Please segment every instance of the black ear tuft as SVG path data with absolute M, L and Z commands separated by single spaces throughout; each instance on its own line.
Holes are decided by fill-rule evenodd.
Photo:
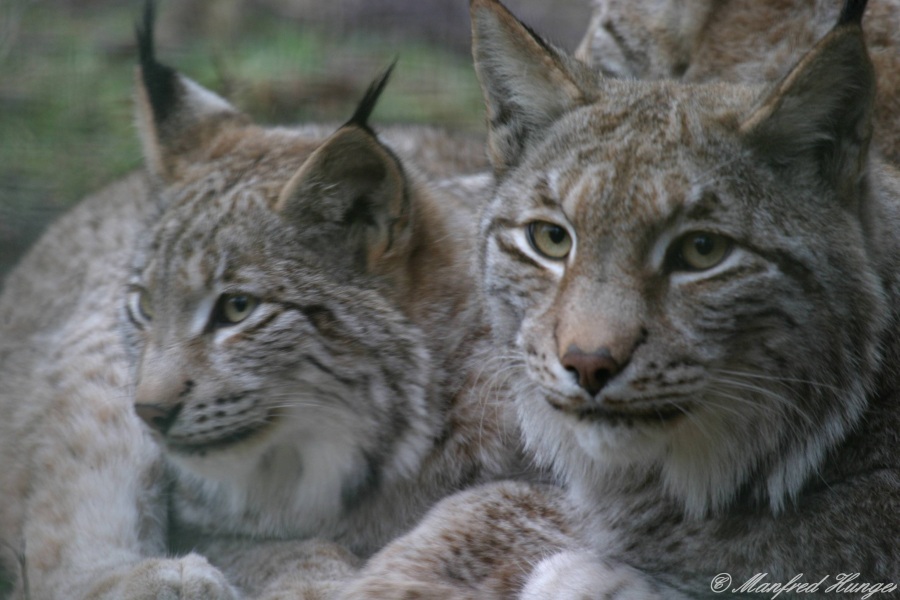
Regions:
M 351 118 L 347 122 L 345 126 L 353 125 L 369 131 L 371 130 L 368 124 L 368 120 L 389 80 L 391 74 L 398 60 L 396 58 L 370 85 Z
M 867 0 L 845 0 L 837 24 L 838 26 L 850 24 L 861 24 L 864 12 L 867 4 Z
M 177 104 L 178 88 L 176 81 L 176 73 L 173 69 L 158 62 L 155 57 L 154 38 L 155 4 L 154 0 L 146 0 L 144 6 L 143 21 L 135 26 L 142 80 L 147 93 L 155 120 L 159 123 L 164 122 Z

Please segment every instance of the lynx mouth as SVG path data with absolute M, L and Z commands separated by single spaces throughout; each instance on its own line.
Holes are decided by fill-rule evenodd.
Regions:
M 607 406 L 589 405 L 591 406 L 569 407 L 562 406 L 550 401 L 551 406 L 558 410 L 576 418 L 580 421 L 601 422 L 605 424 L 631 426 L 638 423 L 643 424 L 667 424 L 678 420 L 689 412 L 689 407 L 667 404 L 652 408 L 645 408 L 633 410 L 620 410 L 612 409 Z
M 260 437 L 273 426 L 271 421 L 264 421 L 242 427 L 219 437 L 211 438 L 205 436 L 203 441 L 193 441 L 182 438 L 175 440 L 170 438 L 165 440 L 165 447 L 170 453 L 192 456 L 203 456 L 211 452 L 219 451 L 239 444 L 252 438 Z

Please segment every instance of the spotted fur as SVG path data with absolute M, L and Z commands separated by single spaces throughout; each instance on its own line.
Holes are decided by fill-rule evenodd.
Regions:
M 808 582 L 860 572 L 860 583 L 900 585 L 900 466 L 895 449 L 900 437 L 900 407 L 897 330 L 900 325 L 900 184 L 896 171 L 869 154 L 875 79 L 858 20 L 866 2 L 848 2 L 837 25 L 778 83 L 768 86 L 630 81 L 599 76 L 539 39 L 495 0 L 472 0 L 474 59 L 488 107 L 492 157 L 500 181 L 482 216 L 481 281 L 497 350 L 505 355 L 527 448 L 565 483 L 565 493 L 511 483 L 481 488 L 441 503 L 418 528 L 374 557 L 346 598 L 397 597 L 423 589 L 440 589 L 448 598 L 669 598 L 713 596 L 712 577 L 727 571 L 737 587 L 759 572 L 770 582 L 787 582 L 798 574 Z
M 12 597 L 49 598 L 157 598 L 318 597 L 331 592 L 369 554 L 412 525 L 431 503 L 454 490 L 523 470 L 511 419 L 492 395 L 504 382 L 485 376 L 483 358 L 487 330 L 473 297 L 471 266 L 477 222 L 471 210 L 491 180 L 473 170 L 481 145 L 426 129 L 398 128 L 377 136 L 367 119 L 388 76 L 378 79 L 352 119 L 342 127 L 259 127 L 223 99 L 156 61 L 149 12 L 139 32 L 141 59 L 137 75 L 137 114 L 147 169 L 88 199 L 50 229 L 9 278 L 0 301 L 0 402 L 5 416 L 0 425 L 0 559 L 15 581 Z M 227 321 L 222 298 L 242 297 L 231 309 L 253 307 L 243 321 Z

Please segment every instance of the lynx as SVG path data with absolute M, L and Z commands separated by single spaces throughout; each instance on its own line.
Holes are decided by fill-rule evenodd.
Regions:
M 900 177 L 869 153 L 876 80 L 860 28 L 865 2 L 848 2 L 834 28 L 773 86 L 615 80 L 596 74 L 531 33 L 495 0 L 472 0 L 473 54 L 487 104 L 491 155 L 499 182 L 480 223 L 482 285 L 496 350 L 505 360 L 526 445 L 540 463 L 551 466 L 564 486 L 559 489 L 506 481 L 467 491 L 441 502 L 417 528 L 375 555 L 344 597 L 537 598 L 683 598 L 785 591 L 860 598 L 896 591 L 900 580 L 900 463 Z
M 0 526 L 4 571 L 14 582 L 13 598 L 154 598 L 321 597 L 353 572 L 360 560 L 412 525 L 434 501 L 462 487 L 523 472 L 513 416 L 488 394 L 503 383 L 481 375 L 487 329 L 473 297 L 474 196 L 486 190 L 491 177 L 467 173 L 471 144 L 408 128 L 388 133 L 383 144 L 367 122 L 388 75 L 375 82 L 348 123 L 334 130 L 257 126 L 225 100 L 157 61 L 153 49 L 151 8 L 139 34 L 137 117 L 147 168 L 88 199 L 50 229 L 9 279 L 1 299 Z M 461 165 L 454 179 L 425 178 L 421 172 L 446 172 L 452 162 Z M 427 158 L 421 169 L 400 153 Z
M 840 2 L 832 0 L 595 0 L 595 8 L 586 33 L 576 52 L 577 57 L 593 65 L 609 76 L 645 79 L 677 78 L 687 82 L 729 81 L 734 82 L 777 81 L 819 39 L 826 33 L 838 17 Z M 900 0 L 873 0 L 864 21 L 865 36 L 877 76 L 874 122 L 874 141 L 887 160 L 900 165 Z

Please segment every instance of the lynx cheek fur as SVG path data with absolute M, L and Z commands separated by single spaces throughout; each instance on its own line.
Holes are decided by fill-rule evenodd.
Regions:
M 759 573 L 768 582 L 816 582 L 850 572 L 880 591 L 895 591 L 900 581 L 900 341 L 900 181 L 895 171 L 868 154 L 875 80 L 860 28 L 865 2 L 847 2 L 837 26 L 772 87 L 616 80 L 598 76 L 537 37 L 494 0 L 472 0 L 474 58 L 488 108 L 492 156 L 499 182 L 482 218 L 482 281 L 496 346 L 504 352 L 515 382 L 518 414 L 528 449 L 567 484 L 567 493 L 510 482 L 470 491 L 442 502 L 415 530 L 374 557 L 346 597 L 397 597 L 430 589 L 452 598 L 644 598 L 717 597 L 712 578 L 725 571 L 738 588 Z
M 606 75 L 628 78 L 651 79 L 675 78 L 688 82 L 758 82 L 779 80 L 816 41 L 826 34 L 839 17 L 840 2 L 832 0 L 601 0 L 594 0 L 595 8 L 585 35 L 576 52 L 577 57 L 600 69 Z M 872 0 L 864 20 L 865 37 L 877 76 L 873 138 L 877 147 L 890 162 L 900 165 L 900 0 Z
M 12 597 L 84 599 L 319 597 L 356 567 L 355 553 L 364 557 L 406 529 L 438 498 L 468 485 L 521 471 L 514 430 L 503 407 L 478 393 L 488 382 L 474 362 L 487 339 L 478 306 L 472 302 L 471 257 L 478 222 L 469 208 L 489 177 L 461 177 L 427 184 L 400 152 L 429 157 L 422 170 L 447 171 L 452 142 L 407 129 L 388 133 L 389 147 L 366 124 L 387 76 L 375 83 L 350 121 L 339 129 L 259 127 L 222 99 L 155 60 L 149 9 L 139 36 L 141 62 L 137 82 L 138 120 L 147 168 L 82 204 L 51 228 L 10 277 L 2 294 L 0 461 L 0 532 L 4 576 L 16 581 Z M 317 576 L 329 579 L 320 586 L 305 586 Z

